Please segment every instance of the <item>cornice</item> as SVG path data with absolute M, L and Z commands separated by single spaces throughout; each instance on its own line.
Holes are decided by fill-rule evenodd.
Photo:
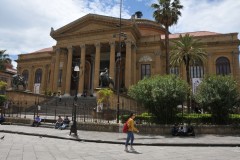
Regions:
M 51 29 L 51 33 L 50 34 L 52 38 L 56 39 L 59 35 L 64 33 L 65 32 L 69 31 L 69 30 L 74 28 L 83 26 L 92 22 L 92 23 L 97 24 L 101 24 L 113 27 L 116 26 L 119 22 L 119 18 L 112 17 L 100 15 L 93 14 L 89 14 L 87 15 L 82 17 L 60 28 L 55 31 L 53 30 L 55 29 Z M 122 19 L 122 25 L 129 26 L 127 25 L 132 25 L 132 22 L 128 19 Z M 99 31 L 101 31 L 100 29 Z M 82 32 L 81 34 L 83 34 Z
M 160 43 L 161 47 L 163 46 L 163 42 L 161 41 L 152 41 L 150 42 L 139 42 L 137 43 L 137 47 L 146 47 L 155 46 L 159 46 Z
M 154 21 L 149 20 L 145 19 L 137 19 L 135 22 L 137 26 L 141 28 L 141 27 L 146 28 L 144 27 L 149 28 L 150 28 L 158 30 L 165 32 L 165 28 L 160 24 Z
M 40 57 L 36 58 L 30 58 L 22 60 L 14 60 L 18 63 L 28 62 L 37 61 L 45 60 L 50 61 L 50 59 L 48 59 L 52 57 L 43 57 L 39 58 Z

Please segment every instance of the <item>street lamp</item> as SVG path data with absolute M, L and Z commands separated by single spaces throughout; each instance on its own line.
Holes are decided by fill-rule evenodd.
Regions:
M 118 48 L 119 52 L 117 54 L 118 68 L 117 72 L 118 70 L 118 76 L 117 91 L 117 123 L 119 123 L 119 104 L 120 106 L 119 98 L 120 82 L 120 73 L 121 67 L 120 69 L 121 65 L 121 48 L 122 43 L 121 42 L 123 37 L 123 40 L 126 40 L 127 39 L 127 35 L 121 31 L 121 25 L 122 27 L 121 20 L 122 4 L 122 0 L 120 0 L 120 9 L 119 24 L 119 32 L 118 36 L 119 40 L 118 38 L 119 43 L 118 46 L 119 44 Z M 113 36 L 116 37 L 116 35 Z
M 119 96 L 120 82 L 119 83 L 120 79 L 120 74 L 121 58 L 121 16 L 122 4 L 122 0 L 120 0 L 120 9 L 119 24 L 119 36 L 118 34 L 119 38 L 119 52 L 117 54 L 117 59 L 119 60 L 118 73 L 118 77 L 117 92 L 117 123 L 119 123 L 119 104 L 120 106 L 119 102 L 120 104 L 119 100 Z
M 118 68 L 118 76 L 117 91 L 117 123 L 119 123 L 119 102 L 120 104 L 119 100 L 119 96 L 120 84 L 119 80 L 120 82 L 120 72 L 121 58 L 121 52 L 119 52 L 120 53 L 117 53 L 118 64 L 119 63 L 117 70 Z
M 76 75 L 72 75 L 73 79 L 73 80 L 75 83 L 75 93 L 73 107 L 73 123 L 70 129 L 70 136 L 72 132 L 73 133 L 74 133 L 75 136 L 77 136 L 77 129 L 76 114 L 77 101 L 78 89 L 78 82 L 80 69 L 78 65 L 77 64 L 74 68 L 74 72 L 76 72 Z

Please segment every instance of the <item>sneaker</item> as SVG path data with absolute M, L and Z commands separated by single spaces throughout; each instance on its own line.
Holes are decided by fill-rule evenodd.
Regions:
M 126 146 L 124 150 L 124 151 L 128 152 L 128 148 Z
M 131 151 L 135 151 L 135 150 L 131 145 L 130 149 Z

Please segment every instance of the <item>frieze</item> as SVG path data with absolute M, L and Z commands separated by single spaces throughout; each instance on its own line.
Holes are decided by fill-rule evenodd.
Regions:
M 158 51 L 154 51 L 154 55 L 159 56 L 161 56 L 161 51 L 159 49 Z
M 139 62 L 152 62 L 153 61 L 151 57 L 149 56 L 142 56 L 139 60 Z

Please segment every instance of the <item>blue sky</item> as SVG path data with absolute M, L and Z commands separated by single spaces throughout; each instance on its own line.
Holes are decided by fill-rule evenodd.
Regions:
M 56 43 L 49 35 L 51 27 L 55 29 L 59 28 L 89 13 L 93 13 L 98 14 L 116 17 L 119 17 L 119 6 L 120 0 L 0 0 L 0 50 L 5 49 L 12 59 L 17 59 L 17 55 L 32 52 L 44 48 L 52 47 Z M 179 0 L 184 7 L 182 11 L 182 15 L 179 20 L 178 24 L 171 27 L 170 30 L 173 33 L 177 33 L 199 31 L 209 31 L 221 33 L 240 33 L 240 23 L 239 19 L 240 11 L 240 0 Z M 153 9 L 150 7 L 152 3 L 156 3 L 158 0 L 123 0 L 122 17 L 125 18 L 129 18 L 137 11 L 142 11 L 144 19 L 148 19 L 153 20 L 152 15 Z M 13 64 L 16 68 L 16 63 Z

